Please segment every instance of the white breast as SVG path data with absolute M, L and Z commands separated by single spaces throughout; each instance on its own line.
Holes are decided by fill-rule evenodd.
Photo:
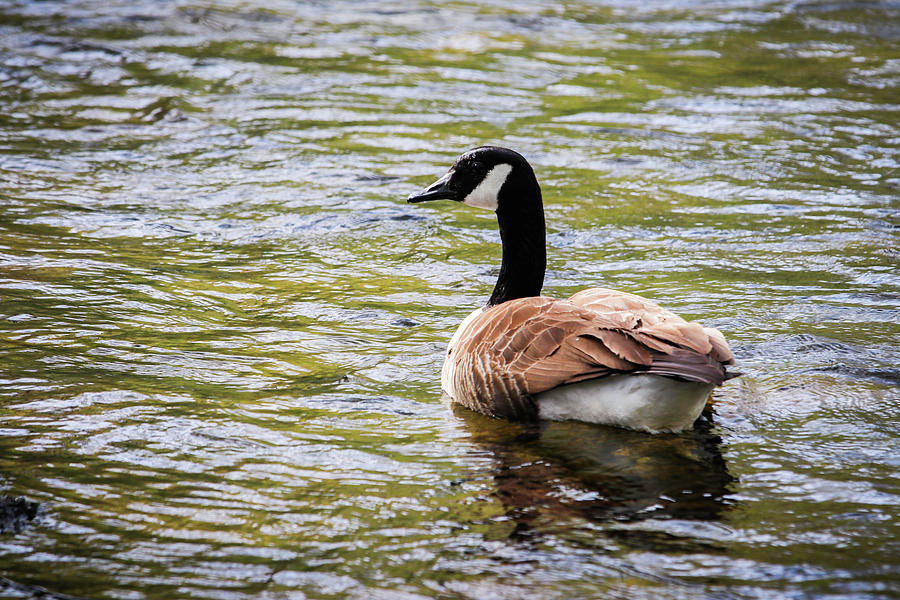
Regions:
M 451 360 L 452 353 L 464 331 L 471 322 L 480 314 L 485 310 L 482 308 L 478 308 L 471 313 L 462 321 L 448 344 L 444 362 L 442 366 L 441 377 L 442 390 L 454 399 L 459 397 L 453 388 L 453 370 L 456 368 L 455 361 Z
M 714 386 L 653 375 L 613 375 L 607 377 L 558 387 L 536 395 L 540 417 L 549 420 L 573 420 L 610 425 L 651 432 L 677 432 L 691 427 L 702 411 Z

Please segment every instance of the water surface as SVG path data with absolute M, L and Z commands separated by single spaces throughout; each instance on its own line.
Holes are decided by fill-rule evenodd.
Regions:
M 0 538 L 0 595 L 38 598 L 40 589 L 83 598 L 887 598 L 900 596 L 898 449 L 900 438 L 900 243 L 900 11 L 896 3 L 804 2 L 434 2 L 11 2 L 0 8 L 0 492 L 42 503 L 38 518 Z M 440 399 L 439 372 L 444 346 L 460 319 L 488 297 L 498 268 L 499 238 L 491 215 L 447 203 L 409 206 L 404 197 L 441 174 L 457 154 L 483 142 L 515 147 L 532 162 L 542 183 L 549 228 L 547 294 L 562 296 L 592 284 L 643 294 L 727 334 L 745 375 L 719 389 L 714 413 L 687 434 L 654 436 L 574 423 L 553 423 L 536 432 L 445 406 Z

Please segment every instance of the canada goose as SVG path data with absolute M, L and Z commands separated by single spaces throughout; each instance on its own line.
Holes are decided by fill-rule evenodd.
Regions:
M 633 294 L 592 287 L 563 300 L 540 296 L 546 265 L 545 228 L 541 191 L 532 168 L 520 154 L 507 148 L 484 146 L 463 153 L 445 175 L 420 193 L 409 195 L 408 203 L 447 199 L 496 212 L 502 243 L 502 262 L 497 282 L 486 306 L 473 311 L 461 324 L 450 340 L 442 370 L 442 387 L 452 401 L 490 416 L 522 421 L 539 419 L 584 421 L 653 432 L 678 431 L 691 427 L 702 411 L 713 388 L 730 378 L 724 367 L 735 362 L 724 336 L 717 330 L 689 322 L 649 300 Z

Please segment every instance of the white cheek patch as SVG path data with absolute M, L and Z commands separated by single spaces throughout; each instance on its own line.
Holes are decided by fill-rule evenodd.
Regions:
M 470 206 L 496 211 L 498 206 L 498 194 L 512 169 L 512 165 L 504 163 L 494 166 L 477 187 L 464 198 L 463 203 Z

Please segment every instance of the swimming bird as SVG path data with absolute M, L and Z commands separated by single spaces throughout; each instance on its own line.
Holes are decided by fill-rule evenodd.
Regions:
M 532 167 L 519 153 L 503 147 L 481 146 L 462 154 L 444 176 L 422 191 L 408 196 L 409 203 L 447 199 L 496 212 L 502 243 L 502 259 L 498 279 L 487 304 L 464 319 L 449 342 L 441 374 L 442 389 L 452 401 L 490 416 L 517 421 L 577 420 L 652 432 L 678 432 L 691 427 L 702 411 L 713 389 L 732 376 L 724 367 L 735 362 L 724 336 L 718 330 L 690 322 L 638 295 L 598 287 L 583 290 L 564 300 L 540 296 L 546 265 L 545 223 L 541 190 Z

